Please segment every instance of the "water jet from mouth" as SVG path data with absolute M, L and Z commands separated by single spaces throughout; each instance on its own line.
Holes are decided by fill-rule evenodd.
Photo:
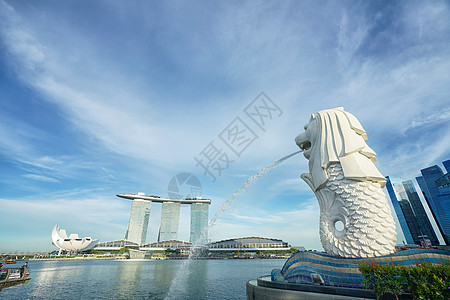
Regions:
M 183 262 L 174 279 L 167 295 L 165 299 L 179 299 L 182 294 L 184 282 L 189 275 L 189 265 L 192 261 L 194 259 L 199 257 L 202 249 L 204 249 L 206 242 L 206 234 L 209 230 L 212 227 L 216 224 L 220 215 L 227 210 L 227 209 L 239 195 L 243 193 L 250 186 L 256 182 L 259 178 L 284 161 L 297 154 L 304 151 L 302 150 L 287 155 L 263 168 L 254 175 L 248 178 L 246 182 L 226 201 L 222 205 L 210 221 L 208 227 L 204 229 L 199 239 L 195 242 L 193 242 L 191 253 L 188 259 Z

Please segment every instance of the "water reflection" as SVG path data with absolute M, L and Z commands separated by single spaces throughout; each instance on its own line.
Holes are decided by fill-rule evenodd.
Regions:
M 152 278 L 150 282 L 150 290 L 159 290 L 162 292 L 158 296 L 159 299 L 164 299 L 168 289 L 172 283 L 175 277 L 180 265 L 181 261 L 167 260 L 163 261 L 154 261 L 154 270 Z M 161 287 L 165 287 L 162 290 Z
M 29 266 L 29 270 L 32 275 L 32 279 L 34 284 L 32 285 L 31 296 L 38 298 L 43 296 L 41 295 L 49 295 L 54 289 L 51 285 L 52 282 L 72 282 L 74 277 L 75 278 L 79 277 L 83 270 L 82 266 L 72 265 L 67 265 L 67 263 L 63 263 L 55 261 L 46 261 L 41 263 L 42 264 L 37 274 L 34 271 L 35 263 L 30 261 Z M 62 284 L 57 287 L 64 293 L 66 289 L 65 284 Z
M 121 261 L 116 263 L 120 264 L 119 265 L 117 274 L 115 282 L 113 289 L 113 293 L 112 298 L 125 299 L 130 297 L 137 289 L 138 291 L 141 280 L 142 266 L 142 262 L 138 261 Z

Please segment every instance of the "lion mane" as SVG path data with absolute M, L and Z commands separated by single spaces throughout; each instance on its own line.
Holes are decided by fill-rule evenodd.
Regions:
M 311 154 L 309 158 L 309 166 L 314 192 L 319 189 L 328 181 L 327 169 L 330 164 L 337 162 L 341 164 L 345 178 L 361 181 L 369 181 L 378 182 L 382 188 L 386 183 L 386 179 L 378 170 L 373 163 L 376 161 L 376 153 L 366 144 L 367 136 L 366 132 L 356 117 L 346 111 L 341 107 L 324 110 L 312 115 L 309 123 L 305 125 L 306 133 L 313 141 L 311 147 Z

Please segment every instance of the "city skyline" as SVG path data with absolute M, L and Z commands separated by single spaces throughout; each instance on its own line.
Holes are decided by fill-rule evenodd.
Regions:
M 135 1 L 128 3 L 100 1 L 89 3 L 50 1 L 0 1 L 0 205 L 3 213 L 0 219 L 0 251 L 52 249 L 50 234 L 55 223 L 72 232 L 105 242 L 123 238 L 130 218 L 131 201 L 116 198 L 115 194 L 143 192 L 165 198 L 176 194 L 213 199 L 208 211 L 210 220 L 250 176 L 281 157 L 299 150 L 294 141 L 314 112 L 342 106 L 360 120 L 368 136 L 368 144 L 377 154 L 377 167 L 382 174 L 411 180 L 420 175 L 420 170 L 450 159 L 450 109 L 447 102 L 450 89 L 450 8 L 448 2 L 316 2 L 230 2 L 200 1 L 193 5 L 184 2 L 150 3 Z M 322 250 L 319 235 L 319 210 L 316 198 L 299 176 L 308 170 L 308 161 L 299 153 L 285 161 L 252 185 L 225 210 L 209 233 L 209 239 L 215 241 L 244 236 L 262 236 L 281 239 L 293 245 Z M 154 205 L 150 216 L 146 243 L 157 242 L 162 207 Z M 181 205 L 179 240 L 190 241 L 190 211 Z M 180 183 L 188 174 L 189 185 Z M 245 137 L 236 135 L 245 129 Z

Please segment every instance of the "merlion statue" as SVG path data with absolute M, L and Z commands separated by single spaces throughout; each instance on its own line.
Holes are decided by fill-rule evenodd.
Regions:
M 301 178 L 308 184 L 315 194 L 318 200 L 320 208 L 320 236 L 323 247 L 328 254 L 337 256 L 353 258 L 360 257 L 372 257 L 386 255 L 395 252 L 396 237 L 395 224 L 385 195 L 382 190 L 386 182 L 385 178 L 374 165 L 376 153 L 365 143 L 367 135 L 357 118 L 340 107 L 321 111 L 312 115 L 309 123 L 304 126 L 305 132 L 296 137 L 296 142 L 299 147 L 304 150 L 304 155 L 309 161 L 309 173 L 302 174 Z

